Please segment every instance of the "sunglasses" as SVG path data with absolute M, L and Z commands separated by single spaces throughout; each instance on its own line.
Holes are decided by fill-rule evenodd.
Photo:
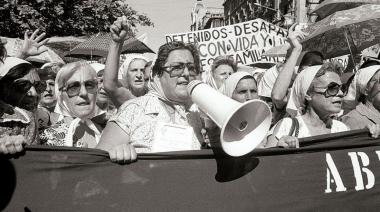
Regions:
M 347 93 L 347 90 L 349 89 L 342 89 L 343 87 L 342 85 L 334 82 L 333 82 L 328 85 L 326 90 L 324 92 L 320 92 L 314 91 L 316 93 L 323 94 L 326 98 L 338 95 L 341 90 L 342 92 L 344 97 Z M 322 88 L 320 87 L 315 87 L 318 88 Z
M 13 85 L 16 90 L 21 93 L 27 93 L 33 86 L 38 94 L 39 94 L 43 93 L 46 89 L 46 82 L 42 81 L 36 81 L 33 83 L 29 81 L 25 80 L 14 81 Z
M 178 77 L 182 75 L 184 72 L 186 66 L 191 77 L 196 77 L 198 74 L 196 67 L 194 63 L 178 63 L 178 64 L 167 66 L 163 66 L 164 70 L 170 74 L 170 77 Z
M 69 84 L 65 87 L 60 88 L 59 90 L 64 91 L 68 94 L 69 98 L 70 97 L 78 96 L 80 93 L 80 91 L 83 84 L 87 92 L 93 94 L 97 93 L 98 87 L 98 81 L 96 80 L 89 80 L 82 83 L 77 81 Z

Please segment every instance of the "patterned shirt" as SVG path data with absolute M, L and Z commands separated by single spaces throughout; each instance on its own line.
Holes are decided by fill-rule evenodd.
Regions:
M 68 132 L 69 127 L 64 120 L 59 120 L 56 124 L 52 125 L 44 130 L 40 132 L 39 137 L 41 143 L 46 145 L 53 146 L 65 146 L 65 139 Z M 76 132 L 73 137 L 73 147 L 78 147 L 93 148 L 96 146 L 95 137 L 94 137 L 84 133 L 86 126 L 84 125 L 80 125 L 78 129 L 79 133 L 81 137 L 76 136 Z M 100 127 L 96 125 L 98 128 L 100 131 Z
M 152 152 L 154 133 L 158 122 L 171 123 L 186 126 L 191 126 L 193 130 L 192 146 L 191 150 L 199 150 L 201 147 L 201 143 L 203 140 L 201 132 L 202 125 L 199 113 L 191 111 L 187 112 L 183 111 L 182 115 L 178 110 L 174 110 L 174 113 L 170 114 L 169 110 L 165 104 L 155 96 L 148 93 L 144 96 L 127 101 L 120 107 L 117 113 L 109 120 L 114 122 L 124 131 L 129 135 L 131 144 L 136 148 L 136 152 L 143 153 Z M 178 138 L 178 142 L 180 142 L 182 138 Z M 172 151 L 170 148 L 166 151 Z

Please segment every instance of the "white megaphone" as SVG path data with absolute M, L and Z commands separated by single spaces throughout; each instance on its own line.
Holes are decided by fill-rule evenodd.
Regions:
M 204 83 L 198 80 L 195 80 L 190 82 L 187 88 L 193 102 L 199 106 L 201 110 L 205 112 L 221 129 L 220 140 L 222 148 L 228 155 L 237 157 L 242 156 L 250 152 L 260 144 L 266 136 L 269 130 L 271 124 L 272 114 L 268 104 L 261 100 L 251 100 L 244 103 L 240 103 L 226 96 Z

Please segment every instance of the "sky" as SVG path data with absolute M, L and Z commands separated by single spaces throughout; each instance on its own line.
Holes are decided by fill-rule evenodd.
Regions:
M 144 14 L 148 16 L 154 24 L 154 27 L 143 27 L 139 26 L 138 29 L 137 37 L 142 34 L 147 33 L 148 35 L 148 45 L 151 49 L 157 53 L 159 46 L 165 43 L 165 35 L 168 34 L 190 31 L 191 19 L 191 12 L 194 5 L 197 1 L 195 0 L 129 0 L 128 3 L 131 7 L 139 12 Z M 202 0 L 203 4 L 207 7 L 218 7 L 223 8 L 223 4 L 224 0 Z

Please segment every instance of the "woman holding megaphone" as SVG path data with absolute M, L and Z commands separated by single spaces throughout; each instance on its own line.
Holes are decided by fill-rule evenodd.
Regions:
M 149 90 L 146 95 L 127 101 L 120 107 L 116 115 L 111 117 L 103 133 L 97 148 L 108 151 L 110 156 L 111 160 L 118 162 L 131 162 L 136 160 L 138 153 L 158 152 L 188 150 L 197 150 L 201 148 L 202 135 L 201 134 L 201 122 L 199 113 L 187 110 L 191 104 L 191 100 L 187 91 L 187 87 L 190 81 L 199 78 L 200 70 L 199 54 L 196 47 L 190 44 L 185 44 L 181 42 L 173 42 L 162 45 L 159 49 L 158 54 L 152 70 L 153 79 L 148 86 Z M 111 28 L 114 37 L 123 37 L 120 39 L 125 39 L 128 28 L 127 18 L 123 17 L 117 20 Z

